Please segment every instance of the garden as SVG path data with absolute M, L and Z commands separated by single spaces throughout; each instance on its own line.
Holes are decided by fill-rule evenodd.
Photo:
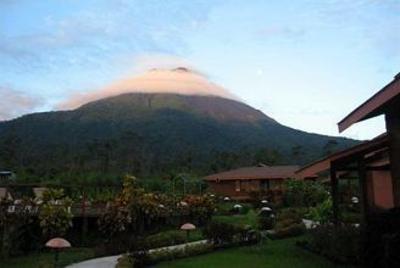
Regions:
M 80 195 L 67 189 L 51 187 L 45 189 L 40 198 L 23 197 L 16 202 L 8 199 L 1 200 L 0 220 L 2 267 L 52 267 L 54 263 L 54 250 L 46 247 L 46 241 L 55 237 L 63 237 L 71 243 L 73 247 L 62 250 L 59 255 L 58 265 L 63 266 L 92 258 L 122 254 L 118 261 L 117 267 L 142 267 L 158 265 L 156 267 L 199 267 L 207 264 L 211 267 L 242 267 L 250 261 L 253 267 L 276 267 L 290 267 L 295 263 L 300 267 L 331 267 L 334 263 L 344 265 L 358 265 L 360 236 L 357 224 L 359 210 L 356 202 L 351 202 L 354 192 L 345 187 L 343 191 L 344 204 L 342 225 L 336 226 L 331 225 L 332 213 L 332 201 L 325 185 L 315 182 L 287 181 L 283 188 L 251 193 L 252 199 L 247 202 L 238 202 L 226 196 L 217 196 L 212 193 L 208 193 L 202 184 L 193 180 L 191 184 L 181 180 L 170 187 L 174 191 L 156 191 L 154 188 L 162 189 L 159 184 L 151 190 L 134 177 L 126 175 L 120 188 L 96 190 L 90 195 L 100 197 L 95 200 Z

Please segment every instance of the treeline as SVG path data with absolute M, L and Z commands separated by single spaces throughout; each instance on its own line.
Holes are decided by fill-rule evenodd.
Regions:
M 306 153 L 301 145 L 292 147 L 289 153 L 283 154 L 278 150 L 266 148 L 243 148 L 236 151 L 223 151 L 213 150 L 206 152 L 198 148 L 178 148 L 168 153 L 159 150 L 152 151 L 141 138 L 133 134 L 126 134 L 121 140 L 94 140 L 75 147 L 64 144 L 50 145 L 39 148 L 30 148 L 16 136 L 10 136 L 0 143 L 0 168 L 12 170 L 25 180 L 44 181 L 58 180 L 62 182 L 75 180 L 84 181 L 110 182 L 116 180 L 125 174 L 134 174 L 140 177 L 152 178 L 157 177 L 172 177 L 178 174 L 185 173 L 200 176 L 244 166 L 252 166 L 260 164 L 273 165 L 300 163 Z M 331 153 L 335 147 L 335 142 L 329 141 L 322 151 L 321 156 Z

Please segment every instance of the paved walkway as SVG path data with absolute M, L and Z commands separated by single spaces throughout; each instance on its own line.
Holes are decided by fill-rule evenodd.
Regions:
M 116 255 L 118 256 L 112 256 L 100 258 L 93 259 L 78 263 L 67 266 L 67 268 L 114 268 L 116 265 L 119 257 L 120 259 L 121 255 Z
M 115 255 L 117 256 L 112 256 L 93 259 L 78 263 L 67 266 L 66 268 L 114 268 L 117 263 L 118 259 L 123 255 Z M 162 250 L 167 250 L 182 249 L 186 246 L 191 245 L 206 244 L 208 240 L 199 240 L 201 241 L 190 242 L 188 243 L 171 246 L 154 249 L 149 250 L 149 254 L 150 253 L 156 252 Z

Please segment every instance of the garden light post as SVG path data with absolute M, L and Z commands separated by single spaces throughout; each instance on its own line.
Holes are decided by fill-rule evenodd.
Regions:
M 238 204 L 235 204 L 233 207 L 233 208 L 235 212 L 235 213 L 240 214 L 241 208 L 242 210 L 242 205 Z
M 180 229 L 186 231 L 186 242 L 190 241 L 189 240 L 189 235 L 190 231 L 195 230 L 196 228 L 196 226 L 190 223 L 186 223 L 182 225 Z
M 53 249 L 55 252 L 55 260 L 54 258 L 55 264 L 53 265 L 57 268 L 58 266 L 59 253 L 62 249 L 69 248 L 71 247 L 71 243 L 66 240 L 62 238 L 53 238 L 46 242 L 46 247 Z

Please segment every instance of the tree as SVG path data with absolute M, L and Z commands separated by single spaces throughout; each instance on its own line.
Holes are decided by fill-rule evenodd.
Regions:
M 302 162 L 301 160 L 303 159 L 301 159 L 304 155 L 303 147 L 300 145 L 296 145 L 292 147 L 291 152 L 292 158 L 294 159 L 295 163 L 300 163 Z
M 72 220 L 73 216 L 71 210 L 72 200 L 65 195 L 63 189 L 47 189 L 43 194 L 43 202 L 40 207 L 39 216 L 40 225 L 42 229 L 44 235 L 48 238 L 56 236 L 61 236 L 65 234 L 68 229 L 72 226 Z
M 20 160 L 19 153 L 21 150 L 21 140 L 15 133 L 11 133 L 5 138 L 0 146 L 0 152 L 1 150 L 0 159 L 1 163 L 4 167 L 2 168 L 9 169 L 14 169 L 20 166 Z
M 275 165 L 281 161 L 281 157 L 278 151 L 274 150 L 264 149 L 260 149 L 255 153 L 254 158 L 253 164 L 256 165 L 261 163 L 269 165 Z
M 322 156 L 326 156 L 331 154 L 335 152 L 337 150 L 338 142 L 336 140 L 330 139 L 332 140 L 328 140 L 326 144 L 324 145 L 323 149 Z

